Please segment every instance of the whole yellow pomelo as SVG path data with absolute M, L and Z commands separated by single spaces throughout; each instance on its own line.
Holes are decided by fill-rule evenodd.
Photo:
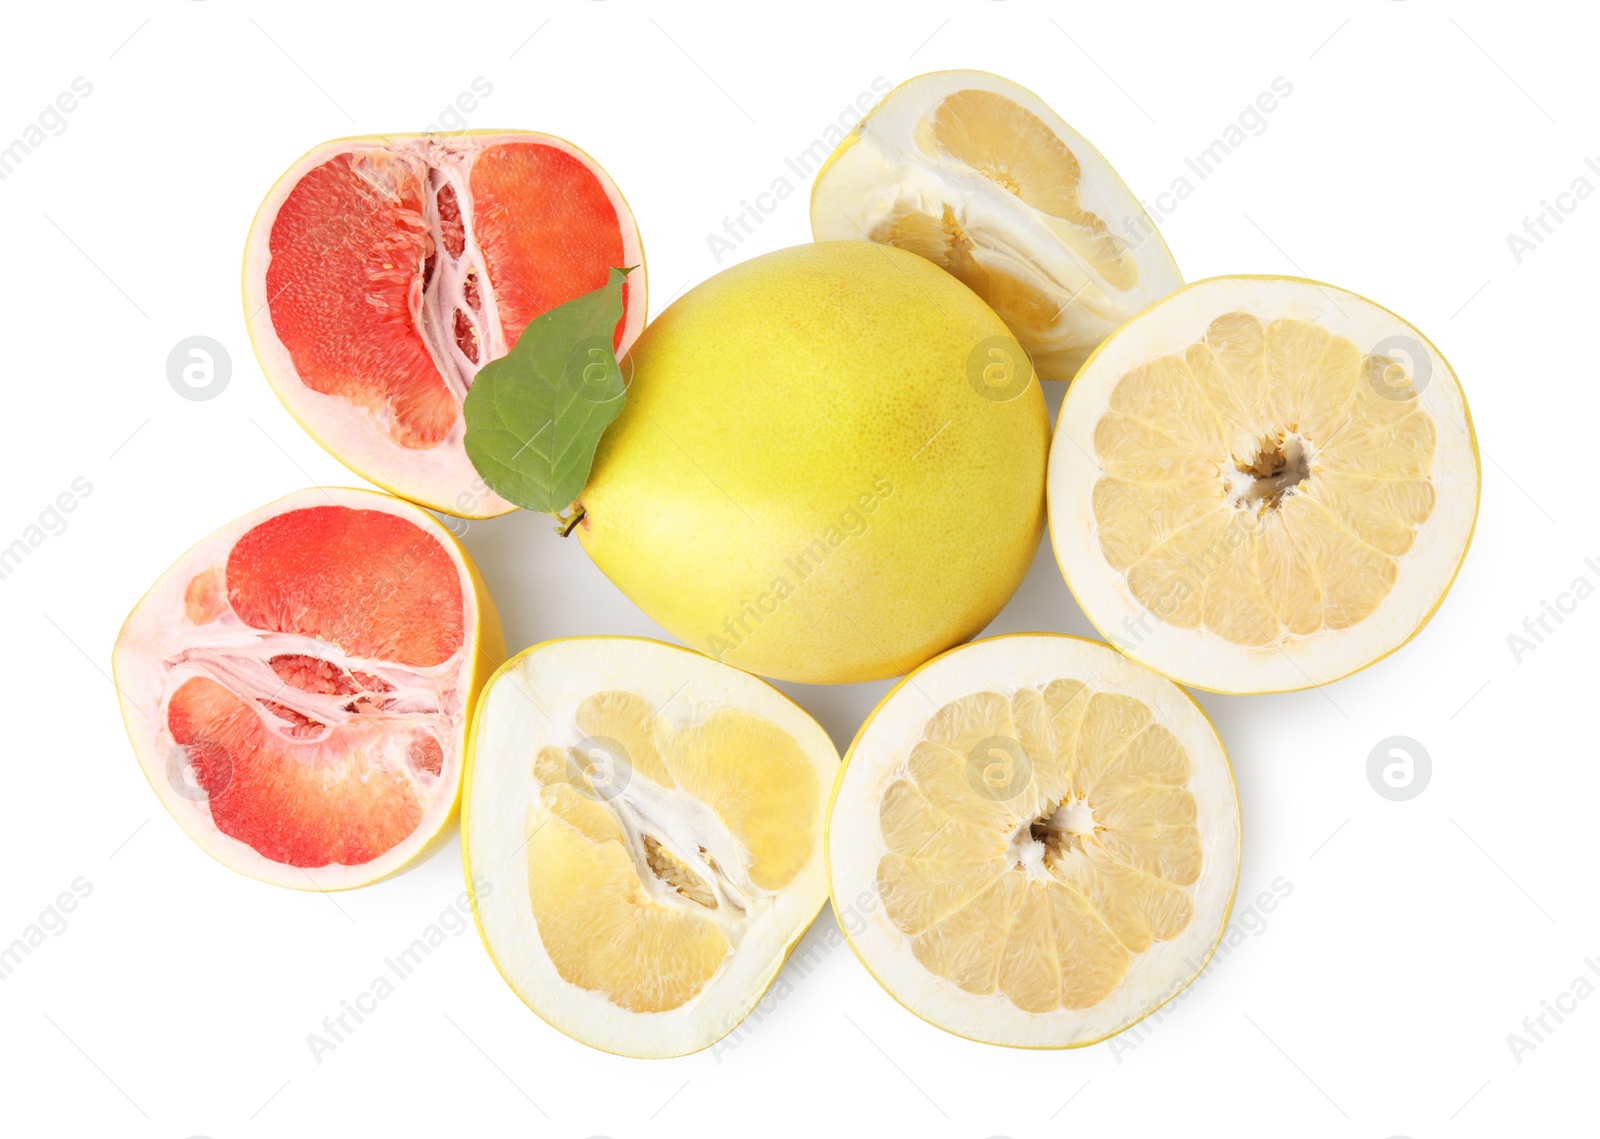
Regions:
M 1049 423 L 1043 395 L 1025 354 L 993 310 L 956 278 L 911 252 L 863 242 L 828 242 L 780 250 L 731 267 L 688 292 L 649 325 L 623 366 L 630 383 L 624 410 L 603 436 L 580 504 L 584 513 L 577 532 L 593 560 L 642 610 L 685 643 L 725 662 L 773 678 L 814 683 L 854 682 L 899 675 L 984 629 L 1019 586 L 1041 539 Z

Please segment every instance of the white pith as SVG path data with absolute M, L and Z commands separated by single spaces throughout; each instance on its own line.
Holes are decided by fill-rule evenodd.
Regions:
M 1084 680 L 1093 690 L 1130 695 L 1146 703 L 1156 719 L 1176 736 L 1188 753 L 1203 856 L 1200 878 L 1190 888 L 1194 917 L 1178 936 L 1134 956 L 1130 970 L 1109 997 L 1087 1010 L 1060 1008 L 1044 1014 L 1025 1012 L 1000 993 L 974 995 L 924 967 L 882 904 L 870 908 L 848 940 L 869 971 L 896 1000 L 927 1022 L 969 1039 L 1021 1047 L 1060 1048 L 1093 1043 L 1126 1028 L 1178 993 L 1201 972 L 1223 932 L 1238 876 L 1240 853 L 1240 816 L 1232 769 L 1216 733 L 1196 704 L 1178 687 L 1103 645 L 1070 637 L 1026 633 L 973 642 L 937 658 L 910 674 L 869 717 L 852 745 L 836 787 L 828 824 L 828 862 L 833 898 L 878 898 L 878 863 L 887 851 L 878 813 L 888 786 L 907 774 L 907 757 L 929 718 L 940 706 L 977 691 L 1007 692 L 1064 678 Z M 1044 876 L 1045 845 L 1029 838 L 1024 825 L 1009 848 L 1026 874 Z M 1074 836 L 1088 833 L 1093 821 L 1081 800 L 1063 803 L 1049 825 Z
M 764 681 L 698 654 L 637 638 L 597 637 L 548 642 L 512 658 L 484 691 L 476 713 L 463 796 L 463 852 L 484 944 L 509 985 L 539 1016 L 574 1039 L 606 1051 L 643 1058 L 683 1055 L 709 1046 L 738 1026 L 772 983 L 789 949 L 815 917 L 828 896 L 821 833 L 808 861 L 788 884 L 774 893 L 749 882 L 747 854 L 712 811 L 680 789 L 666 789 L 635 772 L 595 777 L 596 795 L 622 825 L 642 882 L 657 900 L 717 921 L 734 948 L 697 995 L 673 1010 L 637 1013 L 562 978 L 544 948 L 530 902 L 527 844 L 536 827 L 559 824 L 543 804 L 533 770 L 535 756 L 548 745 L 573 749 L 586 740 L 574 721 L 578 704 L 597 691 L 620 690 L 635 693 L 676 727 L 697 723 L 719 707 L 736 707 L 767 719 L 795 739 L 815 767 L 822 801 L 837 769 L 837 752 L 818 724 Z M 714 889 L 716 911 L 683 896 L 643 868 L 642 840 L 649 833 Z M 724 869 L 711 869 L 700 848 Z M 614 781 L 624 783 L 614 794 L 604 789 Z
M 1292 278 L 1220 277 L 1191 284 L 1129 322 L 1101 346 L 1076 377 L 1059 413 L 1048 471 L 1050 533 L 1056 559 L 1083 612 L 1100 632 L 1134 658 L 1179 682 L 1215 691 L 1238 694 L 1299 690 L 1337 680 L 1378 660 L 1411 639 L 1438 606 L 1464 556 L 1476 519 L 1479 485 L 1476 445 L 1467 406 L 1456 375 L 1428 339 L 1409 323 L 1359 295 L 1316 282 Z M 1410 338 L 1426 351 L 1429 380 L 1415 398 L 1434 421 L 1436 439 L 1431 478 L 1437 491 L 1437 506 L 1417 530 L 1411 550 L 1398 557 L 1399 573 L 1393 587 L 1370 615 L 1346 629 L 1323 628 L 1303 636 L 1284 631 L 1261 647 L 1236 644 L 1204 628 L 1188 629 L 1165 623 L 1141 603 L 1101 551 L 1093 503 L 1094 483 L 1105 471 L 1096 456 L 1094 433 L 1119 380 L 1133 368 L 1201 340 L 1212 319 L 1233 311 L 1249 311 L 1265 324 L 1279 318 L 1312 321 L 1366 349 L 1396 335 Z M 1225 476 L 1237 509 L 1260 509 L 1248 473 Z M 1314 446 L 1304 456 L 1314 466 Z
M 487 263 L 477 242 L 473 202 L 467 173 L 471 159 L 435 142 L 419 148 L 428 164 L 423 180 L 426 214 L 436 258 L 432 279 L 425 282 L 419 305 L 413 316 L 440 372 L 458 401 L 463 401 L 478 371 L 490 361 L 502 357 L 508 352 L 494 290 L 488 287 Z M 441 187 L 448 185 L 453 191 L 461 215 L 464 249 L 457 258 L 448 252 L 438 201 Z M 460 347 L 455 331 L 455 314 L 463 314 L 481 351 L 475 363 Z M 478 305 L 473 305 L 466 292 L 470 280 L 477 280 Z M 465 432 L 458 429 L 448 440 L 454 445 Z
M 384 711 L 458 714 L 460 702 L 455 683 L 462 655 L 460 651 L 438 666 L 422 671 L 375 659 L 350 655 L 331 642 L 304 635 L 262 631 L 246 625 L 230 609 L 210 624 L 186 631 L 185 647 L 163 660 L 173 678 L 170 690 L 182 683 L 178 676 L 205 675 L 217 680 L 243 698 L 274 702 L 324 724 L 328 731 L 363 714 L 346 710 L 352 696 L 309 692 L 284 682 L 268 664 L 273 658 L 286 655 L 312 656 L 333 665 L 348 674 L 358 671 L 378 677 L 394 690 L 371 690 L 372 698 L 381 702 Z M 289 734 L 273 726 L 285 738 L 309 738 Z
M 1062 306 L 1054 329 L 1039 342 L 1026 344 L 1042 370 L 1044 356 L 1054 354 L 1074 368 L 1101 341 L 1129 317 L 1183 284 L 1181 275 L 1153 221 L 1102 155 L 1036 95 L 1019 85 L 987 72 L 958 70 L 924 74 L 899 85 L 856 127 L 856 138 L 837 151 L 831 166 L 818 178 L 810 212 L 816 240 L 867 240 L 878 228 L 910 209 L 940 217 L 947 206 L 975 245 L 973 258 L 986 269 L 1000 271 L 1051 294 Z M 1074 153 L 1081 167 L 1080 199 L 1133 253 L 1139 271 L 1136 284 L 1127 290 L 1114 287 L 1061 235 L 1066 223 L 1038 210 L 966 165 L 939 157 L 917 143 L 918 127 L 944 98 L 966 88 L 1002 94 L 1044 121 Z
M 469 175 L 474 157 L 490 146 L 526 140 L 565 151 L 582 161 L 599 182 L 615 210 L 623 242 L 625 266 L 641 266 L 630 277 L 631 298 L 618 354 L 622 355 L 643 330 L 646 316 L 643 254 L 632 213 L 617 187 L 591 157 L 562 139 L 532 132 L 468 132 L 456 136 L 398 134 L 331 140 L 306 154 L 279 178 L 259 208 L 246 241 L 243 294 L 248 328 L 268 381 L 289 411 L 327 450 L 357 474 L 402 497 L 438 511 L 468 518 L 492 518 L 515 508 L 484 485 L 463 449 L 464 425 L 459 419 L 447 439 L 430 448 L 406 448 L 393 440 L 376 414 L 341 397 L 317 392 L 300 381 L 292 358 L 273 328 L 266 285 L 273 221 L 298 182 L 310 171 L 343 153 L 385 152 L 424 172 L 425 216 L 438 258 L 432 284 L 425 289 L 419 275 L 408 297 L 409 313 L 440 375 L 460 402 L 483 364 L 506 353 L 505 339 L 488 273 L 473 230 Z M 458 259 L 447 257 L 437 206 L 438 191 L 447 183 L 455 192 L 461 211 L 466 248 Z M 455 344 L 452 315 L 459 309 L 468 317 L 478 335 L 482 358 L 474 364 Z M 481 304 L 472 307 L 464 293 L 468 275 L 477 274 Z M 381 176 L 367 179 L 381 193 Z
M 162 803 L 195 842 L 220 862 L 252 878 L 295 889 L 344 889 L 375 881 L 407 864 L 447 823 L 455 807 L 467 731 L 464 698 L 480 617 L 470 576 L 452 540 L 428 513 L 386 494 L 342 488 L 315 488 L 297 492 L 228 523 L 189 550 L 158 579 L 127 619 L 113 650 L 113 671 L 126 726 L 143 771 Z M 168 699 L 186 681 L 197 676 L 215 680 L 246 701 L 254 700 L 262 726 L 286 742 L 315 743 L 335 727 L 367 714 L 345 711 L 352 698 L 305 692 L 281 680 L 266 662 L 283 654 L 307 655 L 376 676 L 395 687 L 383 695 L 386 713 L 440 712 L 444 729 L 426 728 L 440 743 L 443 759 L 439 777 L 410 767 L 398 746 L 367 758 L 405 776 L 424 812 L 414 832 L 380 856 L 357 866 L 296 867 L 267 858 L 251 846 L 218 830 L 203 792 L 187 777 L 189 757 L 168 731 Z M 467 643 L 444 663 L 420 670 L 346 654 L 329 640 L 252 629 L 227 609 L 213 622 L 197 627 L 185 618 L 185 590 L 195 575 L 224 564 L 233 546 L 252 527 L 290 510 L 329 505 L 385 511 L 407 519 L 435 536 L 456 562 L 462 585 Z M 279 704 L 328 725 L 328 732 L 298 736 L 261 701 Z
M 609 778 L 621 786 L 615 793 L 598 795 L 622 829 L 629 854 L 645 888 L 660 904 L 685 909 L 717 922 L 735 946 L 748 922 L 769 906 L 776 893 L 756 886 L 750 879 L 750 856 L 714 811 L 679 787 L 667 788 L 611 757 L 613 765 Z M 714 909 L 687 897 L 649 869 L 646 838 L 663 847 L 692 872 L 714 897 Z

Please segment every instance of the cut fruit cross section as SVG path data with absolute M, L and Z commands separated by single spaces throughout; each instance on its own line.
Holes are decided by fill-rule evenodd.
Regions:
M 130 614 L 114 648 L 113 666 L 125 723 L 142 767 L 161 801 L 196 842 L 224 864 L 257 879 L 293 888 L 327 890 L 363 885 L 404 867 L 434 846 L 455 816 L 469 715 L 478 689 L 505 653 L 494 605 L 468 556 L 430 515 L 406 502 L 371 491 L 317 488 L 295 493 L 229 524 L 192 548 L 162 576 Z
M 1089 620 L 1124 651 L 1179 682 L 1230 693 L 1294 690 L 1330 682 L 1369 664 L 1409 641 L 1439 605 L 1465 555 L 1476 516 L 1479 488 L 1476 442 L 1463 393 L 1447 362 L 1416 328 L 1364 298 L 1317 282 L 1286 278 L 1228 277 L 1194 283 L 1136 318 L 1107 341 L 1079 374 L 1060 412 L 1049 472 L 1050 533 L 1062 571 Z
M 1225 927 L 1239 869 L 1240 820 L 1232 770 L 1214 730 L 1191 698 L 1176 686 L 1096 642 L 1054 635 L 1022 634 L 980 641 L 951 651 L 910 674 L 874 711 L 847 754 L 829 813 L 828 858 L 833 899 L 874 899 L 849 937 L 859 957 L 890 994 L 929 1023 L 974 1040 L 1024 1047 L 1069 1047 L 1092 1043 L 1124 1029 L 1172 997 L 1201 972 Z
M 637 638 L 595 637 L 546 642 L 512 658 L 490 683 L 473 727 L 463 813 L 463 850 L 485 946 L 510 986 L 540 1016 L 569 1036 L 599 1049 L 637 1057 L 677 1056 L 707 1047 L 734 1029 L 767 990 L 790 948 L 817 914 L 826 896 L 821 837 L 823 798 L 837 768 L 838 754 L 818 724 L 774 689 L 748 674 L 686 650 Z
M 589 156 L 559 138 L 527 132 L 468 132 L 454 136 L 400 135 L 336 140 L 313 149 L 282 176 L 262 204 L 247 239 L 243 293 L 250 332 L 266 375 L 286 407 L 319 442 L 356 472 L 404 497 L 441 511 L 468 517 L 491 517 L 513 508 L 481 482 L 465 454 L 461 405 L 480 368 L 509 351 L 533 317 L 605 284 L 610 269 L 641 266 L 642 252 L 632 214 L 613 182 Z M 642 267 L 624 285 L 624 314 L 613 339 L 619 356 L 632 344 L 646 321 Z
M 1152 220 L 1102 156 L 1032 92 L 998 76 L 976 71 L 944 71 L 919 76 L 895 88 L 845 139 L 817 175 L 810 217 L 816 240 L 866 240 L 905 248 L 947 269 L 995 308 L 1030 354 L 1040 378 L 1068 380 L 1100 341 L 1131 315 L 1180 286 L 1183 280 Z

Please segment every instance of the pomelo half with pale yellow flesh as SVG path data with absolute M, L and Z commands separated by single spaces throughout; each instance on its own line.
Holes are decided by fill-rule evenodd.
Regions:
M 1380 659 L 1413 637 L 1441 603 L 1466 553 L 1475 523 L 1480 483 L 1476 441 L 1462 389 L 1449 365 L 1420 330 L 1357 294 L 1307 280 L 1277 277 L 1221 277 L 1190 285 L 1134 319 L 1106 341 L 1077 377 L 1059 413 L 1049 472 L 1049 511 L 1054 554 L 1088 620 L 1125 652 L 1178 682 L 1232 694 L 1293 690 L 1331 682 Z
M 456 812 L 467 728 L 478 690 L 505 654 L 500 626 L 490 595 L 467 554 L 427 512 L 386 494 L 354 489 L 314 488 L 299 491 L 234 521 L 201 541 L 166 571 L 130 614 L 113 649 L 113 669 L 125 723 L 141 766 L 164 806 L 207 854 L 253 878 L 291 888 L 329 890 L 364 885 L 405 867 L 443 837 Z
M 811 204 L 812 229 L 817 240 L 869 240 L 910 250 L 949 270 L 988 302 L 1027 349 L 1041 378 L 1069 380 L 1096 345 L 1130 316 L 1182 285 L 1182 277 L 1153 221 L 1102 155 L 1037 96 L 1018 84 L 987 72 L 959 70 L 924 74 L 895 87 L 842 142 L 816 177 Z
M 388 135 L 335 140 L 311 150 L 280 178 L 261 205 L 248 236 L 244 264 L 244 300 L 249 330 L 264 372 L 291 414 L 330 452 L 357 473 L 405 498 L 451 514 L 485 518 L 513 509 L 481 481 L 465 453 L 461 405 L 480 368 L 509 351 L 533 317 L 605 284 L 610 269 L 636 267 L 624 286 L 624 315 L 615 332 L 616 351 L 624 352 L 644 327 L 646 302 L 641 246 L 632 214 L 614 183 L 591 157 L 559 138 L 528 132 L 481 132 L 445 135 Z
M 879 984 L 910 1011 L 940 1028 L 977 1041 L 1022 1047 L 1061 1048 L 1091 1044 L 1125 1029 L 1171 999 L 1201 972 L 1223 934 L 1237 882 L 1240 860 L 1240 813 L 1231 765 L 1209 720 L 1184 690 L 1099 643 L 1060 635 L 1020 634 L 983 640 L 952 650 L 911 673 L 874 710 L 850 747 L 834 791 L 827 829 L 830 886 L 834 899 L 876 899 L 848 940 Z
M 602 1050 L 635 1057 L 673 1057 L 708 1047 L 735 1028 L 761 998 L 790 950 L 826 901 L 822 832 L 824 801 L 839 761 L 828 735 L 803 710 L 763 681 L 688 650 L 634 637 L 587 637 L 547 642 L 513 657 L 491 680 L 474 719 L 463 805 L 463 852 L 480 931 L 491 957 L 512 989 L 542 1018 L 574 1039 Z

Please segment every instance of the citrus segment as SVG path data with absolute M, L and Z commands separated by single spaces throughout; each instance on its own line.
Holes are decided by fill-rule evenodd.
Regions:
M 1030 354 L 1042 379 L 1070 379 L 1094 346 L 1126 318 L 1182 284 L 1181 277 L 1151 219 L 1098 152 L 1030 91 L 997 76 L 971 70 L 924 74 L 899 86 L 859 124 L 818 174 L 812 198 L 812 231 L 819 240 L 867 240 L 908 249 L 950 271 L 993 306 Z
M 1068 225 L 1054 228 L 1114 287 L 1125 290 L 1136 285 L 1139 268 L 1124 246 L 1109 232 L 1105 220 L 1084 208 L 1079 196 L 1084 173 L 1075 153 L 1047 123 L 1014 100 L 994 91 L 966 88 L 944 98 L 924 122 L 933 143 L 922 147 L 932 155 L 971 167 L 1030 206 Z M 919 143 L 925 132 L 919 127 Z
M 837 754 L 815 722 L 758 679 L 685 650 L 633 638 L 579 638 L 537 646 L 512 660 L 491 683 L 474 729 L 466 793 L 464 846 L 485 944 L 510 985 L 535 1011 L 567 1034 L 601 1049 L 637 1056 L 678 1055 L 708 1046 L 735 1027 L 762 993 L 826 895 L 821 846 L 823 789 L 837 765 Z
M 716 923 L 688 910 L 654 901 L 640 882 L 637 869 L 619 838 L 600 843 L 566 825 L 552 824 L 535 833 L 528 847 L 529 903 L 545 949 L 563 980 L 604 996 L 620 1008 L 639 1013 L 658 1013 L 676 1009 L 695 996 L 721 965 L 731 947 Z
M 321 734 L 274 731 L 283 706 L 264 705 L 274 716 L 264 720 L 257 708 L 206 676 L 184 680 L 168 701 L 167 727 L 174 742 L 191 761 L 194 783 L 205 793 L 218 831 L 251 847 L 264 858 L 293 867 L 360 866 L 389 851 L 411 834 L 422 820 L 422 804 L 433 796 L 443 764 L 439 741 L 424 730 L 397 731 L 352 720 Z
M 414 521 L 385 511 L 323 505 L 277 514 L 247 531 L 229 552 L 226 570 L 228 602 L 243 623 L 266 632 L 295 634 L 338 644 L 348 653 L 423 667 L 438 665 L 460 650 L 464 639 L 461 573 L 451 553 L 435 534 L 419 528 Z M 330 572 L 330 552 L 347 552 L 337 572 Z
M 533 318 L 566 301 L 605 285 L 609 267 L 628 268 L 638 264 L 637 238 L 627 241 L 632 219 L 620 220 L 613 190 L 587 159 L 558 146 L 528 143 L 487 144 L 471 165 L 470 184 L 479 243 L 483 251 L 507 351 Z M 630 328 L 628 318 L 643 275 L 634 273 L 623 284 L 624 320 L 614 332 L 613 343 L 620 355 Z
M 1414 634 L 1441 598 L 1465 551 L 1476 509 L 1478 474 L 1470 420 L 1453 372 L 1414 328 L 1362 298 L 1304 280 L 1220 277 L 1188 288 L 1129 323 L 1087 365 L 1059 420 L 1050 481 L 1052 532 L 1058 558 L 1087 615 L 1136 657 L 1185 682 L 1226 691 L 1299 688 L 1335 679 L 1387 653 Z
M 272 326 L 294 362 L 300 381 L 315 392 L 343 398 L 382 420 L 388 433 L 403 447 L 428 447 L 443 441 L 457 418 L 456 404 L 411 319 L 411 281 L 422 277 L 429 244 L 423 212 L 423 180 L 413 168 L 385 150 L 338 154 L 305 174 L 283 203 L 270 230 L 270 255 L 264 282 Z
M 1170 997 L 1199 970 L 1221 933 L 1237 873 L 1239 822 L 1231 771 L 1213 730 L 1181 690 L 1103 647 L 1073 638 L 1021 635 L 981 641 L 946 654 L 914 673 L 876 709 L 848 753 L 828 823 L 829 865 L 835 897 L 854 897 L 864 887 L 883 901 L 882 920 L 870 922 L 851 942 L 874 975 L 903 1005 L 940 1027 L 981 1040 L 1038 1047 L 1083 1044 L 1119 1030 Z
M 420 855 L 449 824 L 456 806 L 468 718 L 477 689 L 504 652 L 492 603 L 465 554 L 430 515 L 399 500 L 372 492 L 320 488 L 297 493 L 246 516 L 206 538 L 168 570 L 133 611 L 118 638 L 113 663 L 127 727 L 146 775 L 166 807 L 201 846 L 231 868 L 278 885 L 322 889 L 361 885 L 398 870 Z
M 615 186 L 590 157 L 559 139 L 531 133 L 471 132 L 452 136 L 399 135 L 338 140 L 318 147 L 295 164 L 269 193 L 250 231 L 245 255 L 245 305 L 251 333 L 267 377 L 292 414 L 332 453 L 360 474 L 434 509 L 477 518 L 503 513 L 511 507 L 481 483 L 465 454 L 461 403 L 481 367 L 509 351 L 533 317 L 604 284 L 610 269 L 640 265 L 641 253 L 633 218 Z M 645 323 L 642 274 L 635 273 L 624 288 L 624 315 L 613 336 L 619 352 L 632 342 Z

